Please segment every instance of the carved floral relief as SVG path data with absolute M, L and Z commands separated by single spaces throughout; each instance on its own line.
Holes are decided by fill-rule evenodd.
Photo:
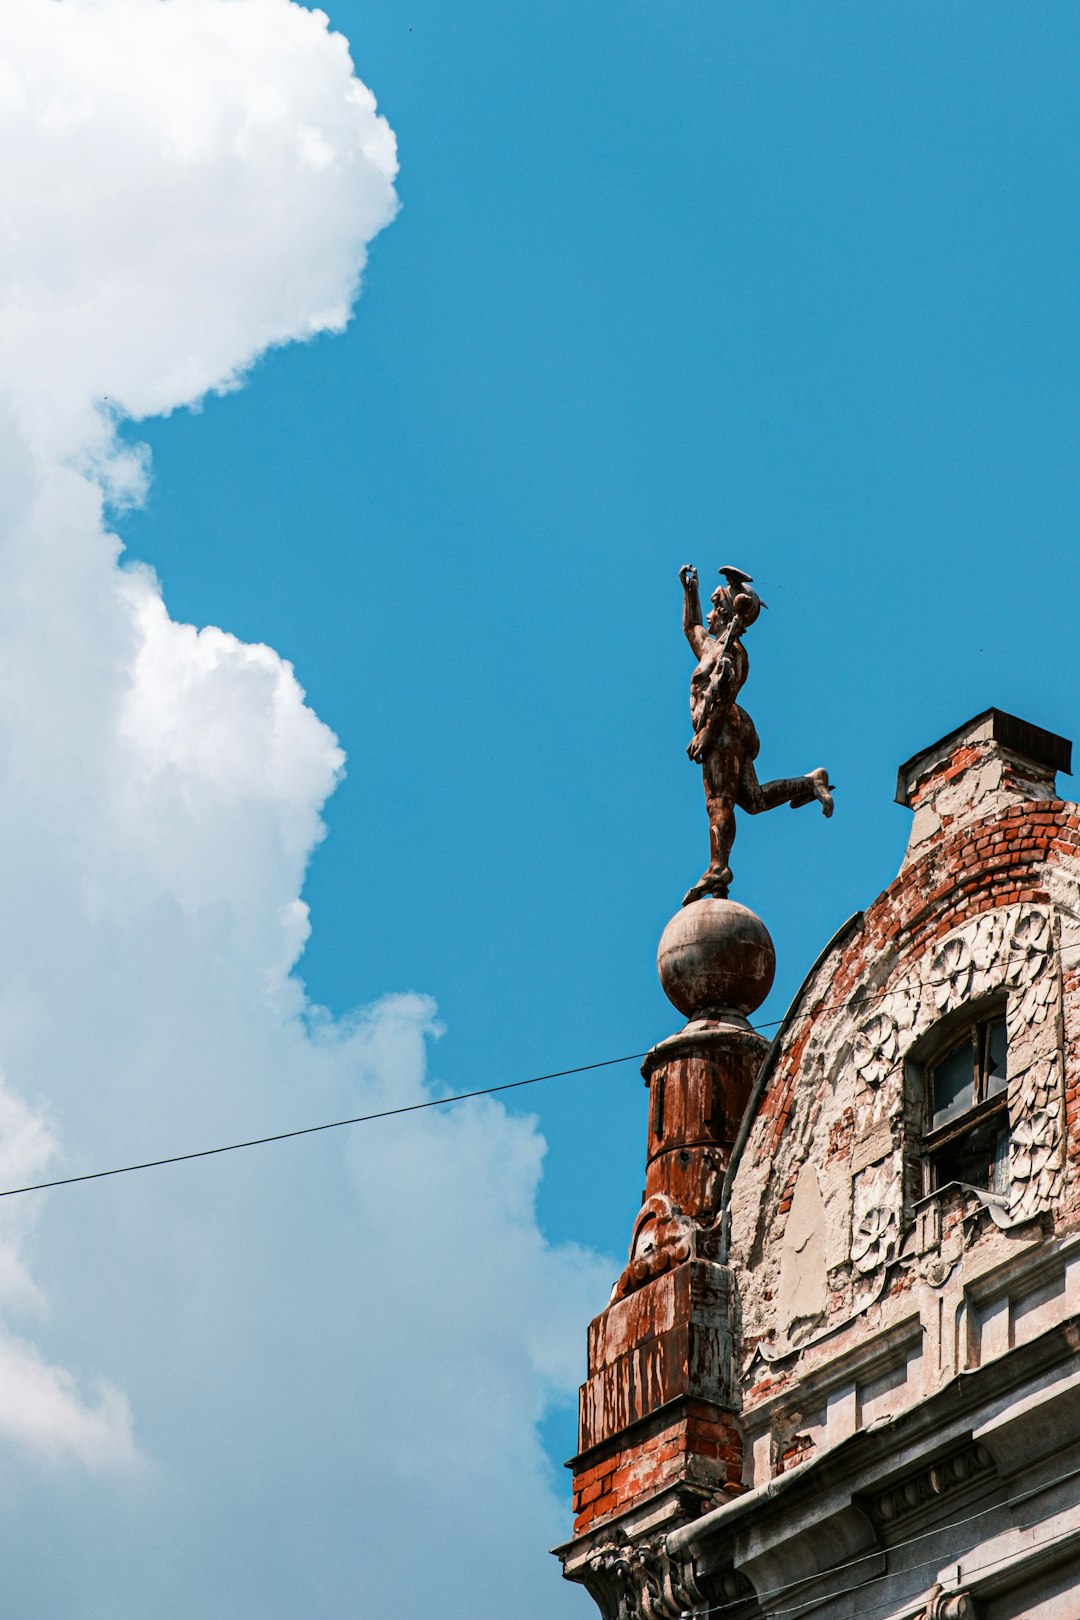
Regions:
M 921 959 L 893 965 L 895 980 L 862 985 L 845 1006 L 819 1012 L 802 1056 L 791 1121 L 777 1153 L 760 1168 L 763 1198 L 755 1229 L 742 1231 L 747 1255 L 765 1262 L 785 1250 L 774 1201 L 788 1181 L 794 1156 L 816 1162 L 829 1221 L 846 1206 L 846 1261 L 829 1234 L 829 1307 L 816 1331 L 789 1339 L 765 1281 L 759 1305 L 748 1303 L 762 1330 L 753 1334 L 760 1354 L 770 1362 L 803 1348 L 875 1304 L 898 1263 L 914 1261 L 921 1276 L 935 1287 L 951 1274 L 957 1255 L 934 1257 L 935 1243 L 905 1228 L 905 1136 L 909 1157 L 921 1138 L 921 1107 L 907 1076 L 908 1056 L 941 1020 L 998 993 L 1005 997 L 1008 1045 L 1009 1189 L 1007 1200 L 987 1194 L 983 1200 L 997 1226 L 1017 1226 L 1051 1207 L 1061 1191 L 1064 1147 L 1064 1086 L 1062 1052 L 1062 989 L 1053 915 L 1046 907 L 1012 906 L 984 912 L 947 937 Z M 793 1041 L 806 1030 L 795 1023 Z M 823 985 L 834 965 L 823 966 Z
M 898 1048 L 898 1033 L 895 1020 L 888 1011 L 877 1011 L 855 1035 L 852 1048 L 852 1060 L 861 1077 L 868 1085 L 877 1086 L 894 1069 Z

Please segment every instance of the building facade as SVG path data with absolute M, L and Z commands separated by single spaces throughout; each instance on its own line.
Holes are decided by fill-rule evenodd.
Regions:
M 574 1480 L 574 1538 L 558 1551 L 567 1577 L 586 1585 L 605 1620 L 853 1620 L 1080 1620 L 1080 806 L 1059 799 L 1055 775 L 1071 765 L 1067 741 L 991 709 L 902 766 L 897 798 L 912 811 L 911 835 L 898 877 L 825 946 L 770 1045 L 748 1023 L 772 982 L 771 941 L 751 911 L 712 894 L 683 907 L 661 941 L 661 979 L 688 1023 L 650 1052 L 643 1069 L 650 1092 L 646 1195 L 611 1302 L 590 1327 Z

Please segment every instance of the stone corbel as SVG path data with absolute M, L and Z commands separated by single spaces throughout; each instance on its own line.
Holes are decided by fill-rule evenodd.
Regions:
M 634 1573 L 630 1558 L 631 1549 L 629 1543 L 606 1542 L 592 1549 L 585 1560 L 588 1573 L 584 1583 L 599 1609 L 603 1620 L 632 1620 L 636 1614 Z
M 969 1592 L 957 1590 L 946 1591 L 937 1583 L 929 1595 L 929 1601 L 912 1620 L 978 1620 L 976 1608 Z
M 707 1607 L 708 1600 L 695 1581 L 690 1562 L 682 1563 L 670 1558 L 661 1537 L 634 1543 L 625 1540 L 602 1543 L 589 1554 L 587 1561 L 590 1572 L 588 1587 L 606 1620 L 679 1620 Z

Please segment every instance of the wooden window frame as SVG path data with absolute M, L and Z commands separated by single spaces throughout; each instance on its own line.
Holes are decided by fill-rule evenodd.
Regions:
M 982 1127 L 1000 1121 L 1000 1125 L 1007 1133 L 1009 1122 L 1007 1082 L 999 1091 L 987 1097 L 989 1029 L 992 1025 L 1005 1022 L 1005 1007 L 1001 1004 L 988 1008 L 984 1005 L 981 1010 L 975 1011 L 962 1023 L 953 1023 L 949 1038 L 922 1061 L 924 1080 L 924 1105 L 923 1157 L 925 1166 L 925 1190 L 928 1195 L 954 1182 L 953 1176 L 945 1180 L 940 1179 L 939 1160 L 944 1151 L 961 1143 Z M 934 1075 L 937 1068 L 957 1046 L 973 1037 L 975 1046 L 975 1070 L 973 1080 L 974 1103 L 960 1115 L 935 1129 L 932 1124 L 934 1108 Z M 992 1193 L 992 1163 L 986 1191 Z

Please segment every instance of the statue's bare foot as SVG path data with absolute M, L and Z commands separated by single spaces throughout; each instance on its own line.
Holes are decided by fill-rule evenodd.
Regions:
M 731 868 L 726 867 L 719 872 L 709 869 L 685 895 L 682 902 L 683 907 L 705 897 L 727 898 L 729 886 L 732 880 Z
M 821 803 L 823 814 L 827 818 L 833 814 L 834 804 L 832 789 L 828 779 L 828 772 L 823 768 L 819 768 L 809 773 L 808 779 L 812 786 L 813 796 Z

